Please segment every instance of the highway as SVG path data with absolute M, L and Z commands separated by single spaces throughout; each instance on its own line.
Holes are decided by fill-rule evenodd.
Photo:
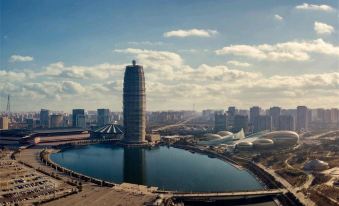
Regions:
M 269 190 L 265 190 L 247 191 L 231 192 L 227 192 L 207 193 L 175 193 L 174 192 L 173 197 L 180 198 L 194 198 L 199 197 L 209 198 L 228 197 L 233 197 L 242 196 L 240 197 L 247 196 L 255 196 L 270 195 L 274 195 L 286 193 L 288 191 L 285 189 L 273 189 Z

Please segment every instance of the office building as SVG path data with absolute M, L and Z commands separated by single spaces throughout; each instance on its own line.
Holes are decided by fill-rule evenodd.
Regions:
M 267 130 L 271 131 L 272 127 L 272 117 L 268 115 L 260 115 L 256 117 L 255 117 L 253 124 L 254 128 L 254 132 L 258 132 Z
M 254 121 L 256 118 L 257 117 L 260 115 L 260 109 L 261 111 L 260 107 L 256 106 L 254 106 L 250 108 L 250 123 L 253 124 L 254 124 Z
M 97 126 L 100 126 L 101 127 L 106 125 L 110 123 L 110 113 L 109 109 L 98 109 L 97 112 Z
M 281 114 L 281 108 L 279 107 L 274 106 L 276 107 L 271 107 L 269 110 L 269 114 L 272 118 L 272 126 L 273 130 L 277 130 L 278 129 L 279 121 L 279 117 Z
M 49 126 L 50 122 L 50 111 L 46 109 L 41 109 L 40 114 L 40 126 L 43 128 L 49 128 L 50 124 Z
M 9 118 L 4 116 L 5 117 L 0 117 L 0 129 L 6 130 L 9 129 Z
M 277 130 L 287 130 L 294 131 L 295 129 L 295 124 L 294 119 L 292 115 L 280 115 L 278 119 L 278 123 L 279 122 Z
M 75 127 L 82 128 L 86 128 L 85 114 L 85 110 L 83 109 L 73 109 L 72 114 L 72 126 Z
M 248 132 L 248 116 L 240 115 L 235 115 L 234 118 L 233 132 L 239 132 L 242 128 L 246 134 L 247 130 Z
M 226 113 L 222 112 L 218 111 L 220 112 L 215 112 L 214 117 L 215 117 L 214 120 L 214 131 L 217 132 L 222 131 L 226 131 L 227 129 L 227 117 Z
M 64 126 L 64 122 L 63 115 L 59 114 L 54 114 L 50 116 L 50 127 L 53 128 L 59 128 Z
M 305 106 L 298 106 L 297 108 L 297 112 L 296 129 L 299 131 L 307 131 L 308 129 L 308 120 L 309 122 L 308 114 L 309 116 L 308 108 Z
M 133 64 L 126 67 L 124 76 L 123 91 L 123 104 L 124 126 L 124 141 L 127 143 L 136 144 L 145 142 L 146 128 L 146 104 L 145 87 L 145 83 L 143 67 L 135 64 L 137 63 L 133 60 Z

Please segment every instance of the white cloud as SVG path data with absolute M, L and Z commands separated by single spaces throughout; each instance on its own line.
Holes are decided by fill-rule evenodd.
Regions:
M 216 65 L 202 64 L 194 67 L 186 64 L 183 58 L 176 52 L 147 50 L 129 48 L 115 51 L 135 56 L 139 63 L 144 66 L 146 82 L 147 110 L 164 109 L 179 109 L 190 108 L 194 102 L 199 108 L 214 108 L 223 107 L 227 104 L 235 104 L 240 107 L 247 107 L 251 104 L 259 104 L 266 107 L 276 104 L 286 107 L 290 107 L 299 104 L 306 103 L 310 106 L 331 106 L 339 104 L 338 94 L 339 82 L 339 72 L 320 72 L 316 74 L 275 75 L 267 76 L 254 70 L 249 72 L 231 68 L 227 66 L 248 66 L 246 62 L 234 61 L 228 61 L 227 65 Z M 27 110 L 33 108 L 38 109 L 46 105 L 51 109 L 59 109 L 69 110 L 75 107 L 83 107 L 87 109 L 95 109 L 102 106 L 111 107 L 119 111 L 122 103 L 121 97 L 122 93 L 124 68 L 126 64 L 118 65 L 105 63 L 91 66 L 75 65 L 66 65 L 60 61 L 44 67 L 34 75 L 27 75 L 34 71 L 18 72 L 6 72 L 0 69 L 0 96 L 2 91 L 11 92 L 16 100 L 17 106 Z M 288 42 L 271 45 L 262 45 L 252 46 L 266 57 L 268 52 L 280 53 L 282 49 L 288 51 L 296 49 L 307 52 L 321 49 L 322 53 L 328 52 L 332 54 L 336 49 L 319 40 L 307 42 Z M 109 77 L 92 74 L 92 71 L 105 74 Z M 54 100 L 62 100 L 62 105 Z M 321 99 L 313 98 L 320 95 Z
M 128 44 L 136 46 L 140 45 L 153 46 L 161 46 L 165 44 L 164 42 L 158 41 L 157 42 L 145 41 L 135 42 L 137 41 L 130 41 L 132 42 L 128 42 Z
M 250 64 L 245 62 L 241 62 L 233 60 L 229 61 L 228 60 L 227 64 L 230 65 L 238 67 L 248 67 L 252 65 Z
M 9 60 L 11 62 L 26 62 L 33 61 L 34 59 L 33 57 L 29 56 L 23 56 L 14 54 L 14 55 L 11 56 Z
M 330 12 L 334 10 L 331 6 L 323 4 L 321 5 L 312 4 L 304 3 L 300 5 L 297 5 L 295 8 L 299 10 L 308 10 L 319 11 Z
M 334 27 L 325 23 L 319 22 L 316 21 L 314 24 L 314 29 L 317 34 L 322 35 L 328 35 L 334 32 Z
M 276 20 L 281 21 L 284 19 L 283 17 L 277 14 L 275 14 L 274 17 Z
M 215 30 L 211 30 L 197 29 L 192 29 L 188 30 L 176 30 L 163 33 L 164 37 L 177 37 L 181 38 L 190 37 L 211 37 L 219 33 Z
M 294 41 L 274 44 L 274 45 L 267 44 L 253 45 L 231 45 L 215 51 L 217 55 L 229 55 L 242 56 L 251 58 L 259 60 L 276 61 L 305 61 L 310 59 L 310 54 L 314 53 L 326 55 L 339 56 L 339 47 L 335 46 L 330 43 L 328 43 L 321 39 L 309 41 Z
M 80 94 L 84 92 L 85 92 L 85 88 L 79 83 L 71 81 L 65 81 L 63 82 L 62 83 L 62 92 L 64 92 L 68 94 Z

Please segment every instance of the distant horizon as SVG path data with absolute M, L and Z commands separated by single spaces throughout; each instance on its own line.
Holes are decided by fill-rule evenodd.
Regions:
M 146 90 L 146 110 L 153 111 L 176 110 L 190 110 L 194 104 L 197 111 L 206 108 L 222 108 L 226 105 L 237 105 L 241 108 L 248 108 L 255 104 L 265 108 L 275 105 L 285 108 L 293 108 L 299 105 L 307 105 L 311 108 L 334 108 L 339 106 L 339 28 L 337 0 L 324 0 L 321 4 L 302 0 L 268 1 L 225 1 L 181 0 L 165 1 L 149 0 L 145 2 L 134 1 L 129 3 L 113 0 L 104 0 L 97 2 L 86 0 L 80 2 L 63 0 L 50 2 L 39 0 L 3 0 L 0 9 L 2 15 L 0 38 L 1 47 L 0 64 L 0 111 L 6 110 L 7 94 L 11 95 L 11 111 L 38 111 L 44 107 L 54 110 L 61 108 L 67 111 L 77 107 L 98 108 L 109 108 L 115 111 L 122 110 L 122 89 L 124 69 L 134 59 L 144 67 Z

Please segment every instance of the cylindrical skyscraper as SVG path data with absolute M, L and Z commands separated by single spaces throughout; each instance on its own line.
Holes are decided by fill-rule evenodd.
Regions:
M 133 65 L 126 66 L 124 77 L 123 94 L 123 105 L 124 127 L 124 142 L 132 144 L 139 144 L 145 142 L 146 114 L 145 113 L 146 107 L 145 86 L 145 82 L 143 68 L 142 66 L 136 64 L 135 60 L 133 60 Z

